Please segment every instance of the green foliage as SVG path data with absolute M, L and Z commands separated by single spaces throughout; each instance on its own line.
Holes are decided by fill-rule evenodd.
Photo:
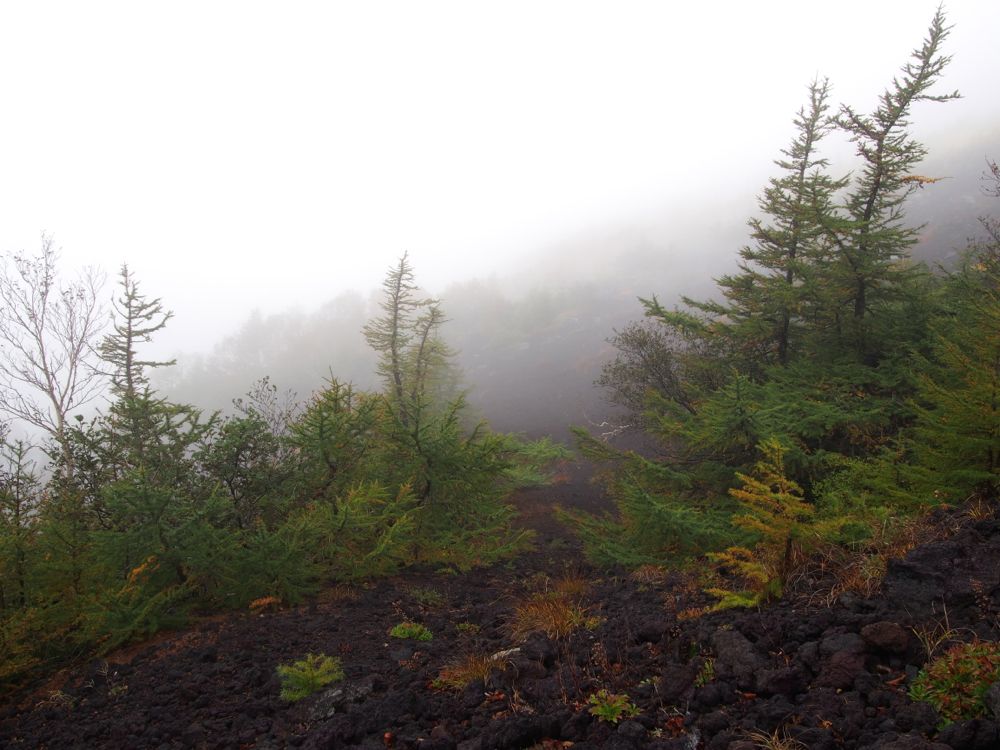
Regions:
M 732 569 L 751 584 L 750 592 L 739 592 L 735 598 L 727 591 L 714 589 L 709 592 L 719 594 L 729 607 L 744 599 L 755 603 L 780 596 L 792 570 L 795 558 L 805 543 L 816 536 L 811 523 L 816 509 L 804 500 L 801 488 L 784 473 L 784 448 L 777 440 L 769 439 L 760 444 L 761 460 L 756 463 L 751 474 L 736 473 L 742 485 L 729 491 L 738 502 L 742 511 L 731 518 L 734 525 L 751 533 L 758 540 L 752 550 L 740 545 L 712 555 L 713 559 Z
M 308 513 L 294 513 L 273 530 L 261 525 L 237 537 L 237 544 L 231 544 L 220 561 L 222 574 L 209 592 L 218 605 L 243 608 L 261 597 L 274 597 L 288 605 L 298 605 L 308 596 L 318 591 L 327 571 L 317 552 L 324 538 L 323 531 Z
M 945 724 L 984 716 L 986 712 L 984 698 L 988 689 L 1000 679 L 1000 644 L 993 642 L 977 642 L 955 645 L 939 657 L 931 661 L 917 676 L 910 688 L 910 697 L 914 700 L 928 702 L 935 708 Z
M 389 636 L 401 639 L 409 639 L 421 641 L 430 641 L 433 637 L 431 631 L 421 624 L 408 621 L 404 621 L 392 627 L 389 632 Z
M 557 508 L 557 518 L 571 526 L 583 539 L 587 555 L 595 564 L 606 567 L 622 564 L 631 567 L 668 561 L 679 562 L 700 554 L 705 550 L 735 542 L 739 537 L 729 526 L 729 516 L 733 508 L 730 503 L 712 503 L 701 500 L 691 493 L 691 478 L 664 464 L 651 461 L 631 451 L 618 451 L 577 428 L 578 445 L 584 455 L 609 464 L 613 468 L 603 474 L 606 490 L 615 501 L 617 516 L 597 515 Z
M 959 502 L 974 493 L 993 495 L 1000 484 L 1000 358 L 1000 239 L 999 235 L 996 240 L 971 252 L 948 282 L 949 314 L 935 322 L 932 352 L 920 379 L 916 403 L 917 418 L 912 443 L 917 465 L 907 475 L 917 499 L 923 502 Z
M 284 436 L 275 434 L 262 415 L 252 411 L 242 416 L 231 416 L 216 423 L 214 432 L 196 456 L 202 470 L 218 482 L 220 493 L 228 497 L 235 522 L 240 529 L 249 530 L 259 523 L 271 524 L 279 519 L 282 512 L 281 501 L 293 476 L 294 467 L 286 451 Z
M 847 179 L 833 179 L 824 172 L 829 162 L 818 155 L 820 142 L 835 127 L 828 116 L 829 83 L 826 79 L 814 81 L 809 88 L 809 102 L 795 117 L 796 137 L 776 162 L 783 176 L 772 178 L 759 199 L 760 210 L 771 219 L 769 223 L 755 218 L 749 221 L 753 243 L 740 251 L 739 274 L 723 276 L 717 281 L 726 302 L 685 302 L 706 315 L 712 324 L 705 331 L 725 341 L 732 360 L 741 370 L 753 374 L 761 366 L 773 363 L 784 365 L 802 345 L 804 317 L 821 304 L 818 298 L 825 292 L 816 272 L 816 263 L 828 253 L 830 243 L 823 226 L 831 212 L 834 195 L 847 184 Z
M 301 416 L 290 427 L 290 443 L 299 452 L 300 460 L 297 469 L 298 494 L 311 500 L 327 502 L 336 506 L 342 494 L 361 482 L 375 478 L 371 474 L 378 469 L 373 455 L 378 439 L 378 425 L 386 416 L 377 397 L 355 391 L 352 386 L 330 378 L 326 387 L 314 395 Z
M 939 8 L 931 22 L 925 40 L 879 98 L 878 105 L 871 114 L 865 115 L 848 106 L 842 106 L 837 124 L 856 144 L 862 164 L 845 196 L 841 211 L 824 224 L 835 251 L 830 260 L 830 279 L 842 292 L 851 318 L 844 330 L 861 356 L 870 357 L 879 347 L 871 339 L 871 321 L 880 307 L 892 302 L 894 294 L 907 282 L 905 266 L 898 262 L 916 241 L 919 229 L 905 224 L 903 208 L 906 198 L 923 183 L 914 179 L 913 170 L 926 154 L 926 149 L 907 132 L 912 105 L 922 101 L 943 102 L 958 98 L 958 92 L 933 95 L 930 91 L 951 59 L 939 53 L 941 45 L 948 35 L 943 9 Z
M 309 653 L 302 659 L 287 665 L 280 665 L 275 669 L 282 682 L 280 697 L 284 700 L 292 702 L 301 700 L 319 691 L 331 683 L 343 679 L 344 673 L 339 659 L 322 654 Z
M 7 443 L 0 424 L 0 618 L 13 610 L 27 606 L 32 597 L 29 577 L 37 534 L 37 527 L 32 521 L 39 508 L 41 497 L 41 481 L 34 463 L 29 457 L 31 446 L 21 441 Z
M 550 469 L 555 462 L 570 458 L 571 454 L 567 448 L 547 437 L 531 441 L 512 435 L 500 435 L 500 448 L 506 452 L 509 465 L 504 471 L 503 476 L 510 486 L 518 488 L 544 486 L 552 481 Z
M 918 233 L 905 219 L 905 201 L 912 192 L 937 180 L 912 174 L 926 150 L 907 133 L 912 106 L 919 101 L 948 101 L 957 94 L 933 92 L 948 61 L 940 49 L 949 32 L 938 10 L 924 42 L 867 115 L 847 106 L 831 108 L 827 81 L 816 80 L 794 122 L 795 135 L 759 199 L 761 216 L 750 219 L 750 244 L 739 251 L 738 271 L 717 279 L 718 293 L 705 302 L 682 297 L 681 309 L 667 309 L 655 296 L 641 301 L 651 322 L 629 325 L 611 340 L 618 352 L 598 381 L 656 441 L 655 459 L 615 450 L 588 435 L 578 436 L 582 453 L 608 466 L 606 484 L 617 505 L 618 517 L 563 513 L 584 537 L 589 555 L 600 563 L 651 564 L 710 552 L 749 583 L 747 591 L 717 591 L 721 606 L 743 606 L 782 594 L 794 561 L 818 538 L 846 543 L 864 540 L 867 525 L 921 505 L 920 494 L 943 497 L 995 492 L 998 423 L 988 397 L 997 382 L 993 341 L 998 325 L 991 294 L 998 286 L 980 252 L 972 274 L 943 283 L 922 267 L 904 260 Z M 831 176 L 820 146 L 835 131 L 857 144 L 860 167 L 846 177 Z
M 703 663 L 696 678 L 694 683 L 696 687 L 703 687 L 715 679 L 715 663 L 713 658 L 706 658 Z
M 124 263 L 120 271 L 121 296 L 113 301 L 115 316 L 112 334 L 105 337 L 100 347 L 100 353 L 103 360 L 111 366 L 112 391 L 118 397 L 131 399 L 140 394 L 147 386 L 146 369 L 174 365 L 174 361 L 164 362 L 140 359 L 137 349 L 138 344 L 151 342 L 153 334 L 163 329 L 174 313 L 165 311 L 159 298 L 148 300 L 139 291 L 139 284 Z
M 446 600 L 443 594 L 439 591 L 433 588 L 413 586 L 406 589 L 406 593 L 415 601 L 422 606 L 430 608 L 437 608 L 442 606 Z
M 632 703 L 627 695 L 610 693 L 607 689 L 603 689 L 587 697 L 590 705 L 589 713 L 602 721 L 617 724 L 623 719 L 637 716 L 641 711 Z

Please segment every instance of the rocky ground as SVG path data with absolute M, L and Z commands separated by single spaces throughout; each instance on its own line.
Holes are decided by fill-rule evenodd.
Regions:
M 610 575 L 588 569 L 576 544 L 550 516 L 553 503 L 596 509 L 605 501 L 580 467 L 571 467 L 565 483 L 521 493 L 517 500 L 525 524 L 537 530 L 537 550 L 508 564 L 456 576 L 418 570 L 365 587 L 332 589 L 310 605 L 288 611 L 248 613 L 214 618 L 67 673 L 0 708 L 0 748 L 404 748 L 488 750 L 495 748 L 655 748 L 741 750 L 760 748 L 1000 749 L 997 719 L 958 722 L 940 730 L 934 709 L 907 697 L 908 685 L 926 659 L 924 641 L 949 629 L 954 638 L 1000 640 L 1000 524 L 994 512 L 970 519 L 957 512 L 939 514 L 938 522 L 951 535 L 918 548 L 890 567 L 883 594 L 871 599 L 844 594 L 833 603 L 802 593 L 767 608 L 693 616 L 707 602 L 690 574 Z M 302 658 L 307 652 L 339 656 L 346 677 L 296 704 L 282 699 L 276 667 Z M 561 591 L 581 609 L 574 633 L 561 639 L 538 633 L 514 635 L 519 605 Z M 468 655 L 480 655 L 492 673 L 459 689 L 442 684 L 442 669 Z M 626 699 L 638 712 L 613 723 L 592 715 L 588 698 L 602 689 Z M 396 639 L 388 631 L 405 620 L 423 624 L 434 636 L 428 641 Z

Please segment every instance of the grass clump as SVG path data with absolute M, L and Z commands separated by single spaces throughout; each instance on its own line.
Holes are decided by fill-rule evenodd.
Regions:
M 320 690 L 330 683 L 343 679 L 344 673 L 339 659 L 323 654 L 315 654 L 309 653 L 302 659 L 286 665 L 279 665 L 276 670 L 282 684 L 280 695 L 283 700 L 294 702 L 307 697 Z
M 438 687 L 461 690 L 473 682 L 480 680 L 484 682 L 495 672 L 503 671 L 510 664 L 509 652 L 501 652 L 493 654 L 472 653 L 452 659 L 442 669 L 433 685 Z
M 518 640 L 523 639 L 533 632 L 541 632 L 553 639 L 564 639 L 588 622 L 584 608 L 573 598 L 557 591 L 550 591 L 532 595 L 515 606 L 514 612 L 508 625 L 511 635 Z
M 986 714 L 985 696 L 991 685 L 1000 680 L 1000 643 L 994 642 L 974 641 L 974 642 L 955 645 L 926 665 L 911 685 L 909 695 L 914 700 L 930 703 L 937 710 L 944 726 L 956 721 L 982 717 Z
M 772 733 L 767 733 L 760 730 L 756 730 L 748 733 L 747 739 L 755 744 L 753 745 L 760 750 L 806 750 L 806 746 L 776 729 Z
M 409 621 L 405 621 L 396 625 L 389 631 L 389 635 L 394 638 L 418 640 L 419 641 L 428 641 L 432 640 L 433 636 L 430 630 L 421 624 Z
M 602 721 L 617 724 L 624 718 L 633 718 L 641 712 L 630 700 L 628 695 L 611 693 L 605 688 L 587 697 L 590 705 L 589 713 Z

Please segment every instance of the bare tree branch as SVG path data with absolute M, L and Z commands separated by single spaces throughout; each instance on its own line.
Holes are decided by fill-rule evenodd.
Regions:
M 60 281 L 57 270 L 58 254 L 50 237 L 43 234 L 40 253 L 34 257 L 18 254 L 0 257 L 0 411 L 40 429 L 62 443 L 66 420 L 71 411 L 90 402 L 103 390 L 104 382 L 97 368 L 95 347 L 107 322 L 99 297 L 104 281 L 103 273 L 87 267 L 70 283 Z

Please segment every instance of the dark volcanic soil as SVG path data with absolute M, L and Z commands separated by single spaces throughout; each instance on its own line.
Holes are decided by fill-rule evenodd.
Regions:
M 460 575 L 413 572 L 352 591 L 333 588 L 312 605 L 289 611 L 220 617 L 94 663 L 0 709 L 0 747 L 23 748 L 465 748 L 664 748 L 749 750 L 762 745 L 749 736 L 755 731 L 796 739 L 806 748 L 965 749 L 1000 749 L 996 719 L 962 722 L 937 732 L 938 718 L 929 705 L 910 702 L 906 687 L 926 657 L 913 629 L 944 623 L 970 638 L 1000 639 L 1000 521 L 995 517 L 968 521 L 950 538 L 925 545 L 891 566 L 884 595 L 871 601 L 845 595 L 831 608 L 810 605 L 803 595 L 764 609 L 687 617 L 685 612 L 707 601 L 688 578 L 673 574 L 640 581 L 633 577 L 600 575 L 586 566 L 578 546 L 550 516 L 553 503 L 596 510 L 605 503 L 582 466 L 570 465 L 563 484 L 521 493 L 516 500 L 525 524 L 537 530 L 537 550 L 512 563 Z M 563 641 L 536 634 L 516 642 L 507 628 L 515 604 L 532 591 L 543 590 L 568 571 L 587 577 L 588 625 Z M 281 700 L 275 666 L 302 658 L 308 651 L 340 656 L 346 679 L 297 704 Z M 467 653 L 493 654 L 510 650 L 504 670 L 458 691 L 433 684 L 446 662 Z M 627 694 L 640 713 L 615 725 L 589 714 L 587 697 L 600 689 Z M 387 631 L 405 619 L 423 623 L 434 635 L 427 643 L 390 638 Z M 941 524 L 955 524 L 960 514 L 941 514 Z

